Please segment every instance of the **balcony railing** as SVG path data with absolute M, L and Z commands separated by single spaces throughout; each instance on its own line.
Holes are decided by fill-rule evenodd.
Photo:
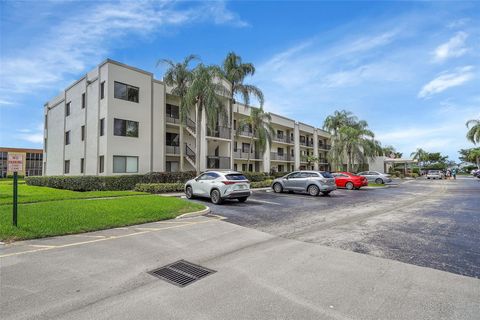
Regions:
M 174 155 L 180 154 L 180 148 L 181 147 L 177 146 L 166 145 L 166 154 L 176 154 Z
M 230 139 L 231 137 L 231 128 L 227 127 L 218 126 L 215 130 L 211 130 L 210 128 L 207 128 L 207 135 L 211 137 L 216 137 L 226 139 Z
M 279 154 L 275 152 L 271 152 L 270 156 L 270 160 L 275 161 L 275 160 L 280 161 L 293 161 L 294 159 L 294 157 L 290 155 L 290 157 L 287 153 Z
M 185 146 L 185 155 L 188 157 L 194 162 L 196 161 L 196 155 L 195 151 L 193 151 L 186 143 Z
M 231 168 L 230 157 L 220 156 L 207 156 L 207 168 L 210 169 L 229 169 Z
M 248 130 L 241 130 L 237 129 L 236 128 L 235 133 L 241 136 L 246 136 L 251 137 L 253 136 L 253 132 Z
M 191 120 L 193 119 L 187 118 L 186 121 L 186 126 L 195 133 L 196 131 L 196 125 L 195 121 Z
M 326 150 L 330 150 L 331 149 L 331 145 L 325 144 L 319 144 L 318 147 L 320 149 Z
M 169 123 L 176 124 L 180 124 L 180 120 L 181 119 L 177 118 L 167 115 L 166 118 L 166 122 Z
M 258 153 L 254 152 L 244 152 L 241 150 L 234 150 L 234 158 L 241 159 L 260 159 L 260 155 Z
M 287 143 L 292 143 L 292 141 L 289 136 L 283 135 L 274 135 L 272 138 L 273 141 Z

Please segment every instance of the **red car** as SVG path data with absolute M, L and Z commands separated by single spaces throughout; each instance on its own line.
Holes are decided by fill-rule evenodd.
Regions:
M 349 190 L 355 189 L 359 189 L 363 186 L 368 186 L 368 181 L 366 177 L 356 175 L 352 173 L 348 172 L 337 172 L 332 174 L 335 178 L 335 180 L 337 187 L 341 188 L 345 188 Z

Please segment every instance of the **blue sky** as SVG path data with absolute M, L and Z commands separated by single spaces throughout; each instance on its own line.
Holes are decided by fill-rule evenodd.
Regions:
M 256 66 L 258 72 L 247 81 L 260 87 L 266 95 L 265 109 L 321 127 L 325 117 L 337 109 L 347 109 L 368 122 L 383 145 L 393 145 L 406 156 L 418 147 L 447 154 L 456 161 L 458 149 L 474 146 L 465 140 L 466 119 L 480 118 L 480 2 L 278 2 L 268 1 L 201 2 L 147 1 L 113 2 L 31 1 L 23 2 L 1 1 L 0 6 L 1 55 L 0 78 L 0 146 L 25 147 L 42 147 L 43 104 L 107 57 L 153 72 L 161 79 L 164 69 L 154 67 L 158 58 L 178 60 L 191 53 L 198 54 L 206 64 L 219 63 L 228 51 L 234 51 Z

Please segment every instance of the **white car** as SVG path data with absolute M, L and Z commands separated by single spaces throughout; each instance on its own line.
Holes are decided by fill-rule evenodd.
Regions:
M 443 179 L 443 172 L 439 170 L 429 170 L 426 175 L 427 179 Z
M 189 181 L 185 185 L 185 193 L 187 198 L 190 199 L 196 197 L 203 197 L 210 198 L 213 204 L 221 204 L 226 199 L 238 199 L 239 202 L 245 202 L 251 194 L 250 184 L 247 178 L 242 174 L 235 171 L 208 171 Z

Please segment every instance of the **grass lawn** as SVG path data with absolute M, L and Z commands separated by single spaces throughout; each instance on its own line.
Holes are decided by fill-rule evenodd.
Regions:
M 149 222 L 174 218 L 180 214 L 202 210 L 206 206 L 171 197 L 163 197 L 151 195 L 118 198 L 79 200 L 69 200 L 42 202 L 27 204 L 19 204 L 18 209 L 18 227 L 12 227 L 12 205 L 0 205 L 0 241 L 12 241 L 61 235 L 78 233 Z
M 145 194 L 140 192 L 130 191 L 101 191 L 79 192 L 67 190 L 43 187 L 33 186 L 26 185 L 23 181 L 18 184 L 18 199 L 19 203 L 26 203 L 47 201 L 71 199 L 81 199 L 105 197 L 110 197 L 127 196 Z M 0 181 L 0 205 L 12 204 L 13 200 L 12 201 L 13 186 L 11 181 Z

